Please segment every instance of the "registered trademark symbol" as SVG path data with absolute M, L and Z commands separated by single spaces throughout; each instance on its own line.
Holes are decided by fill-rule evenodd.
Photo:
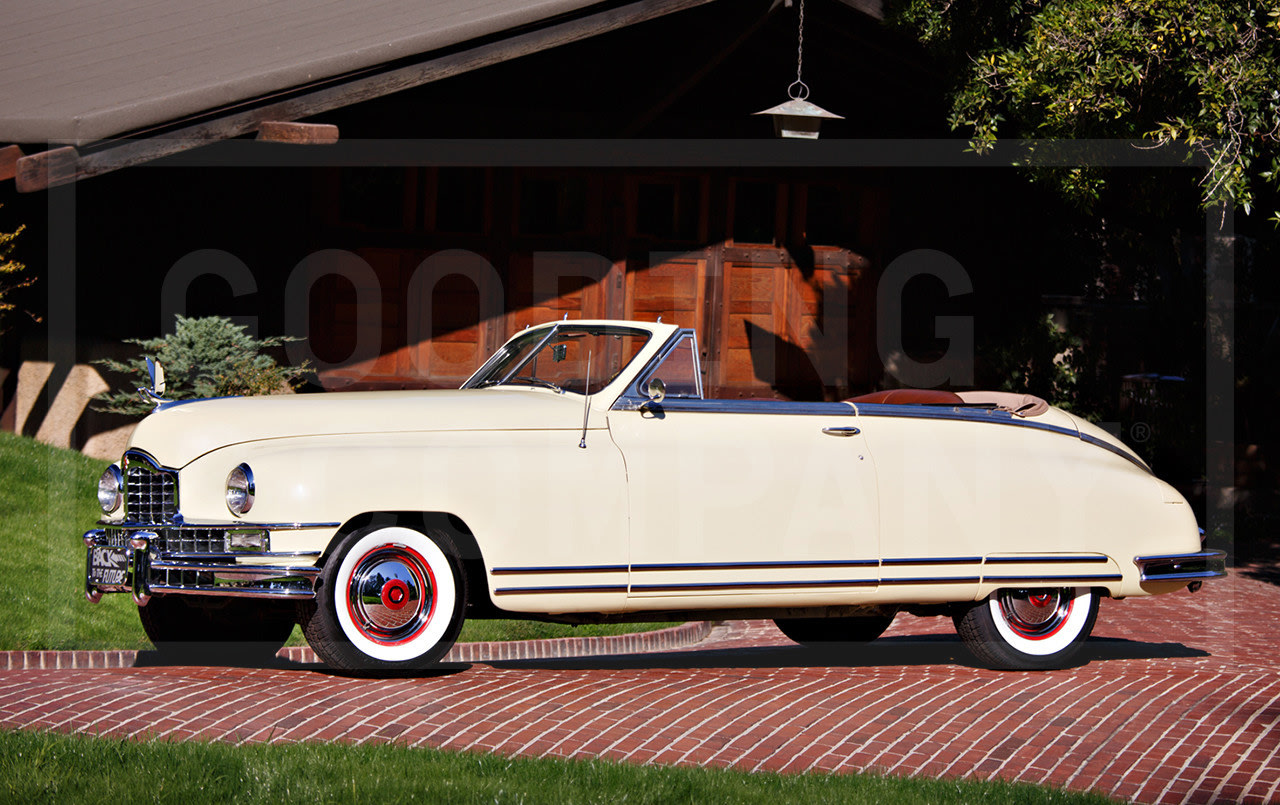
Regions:
M 1151 436 L 1151 428 L 1146 422 L 1138 422 L 1132 426 L 1130 432 L 1132 440 L 1139 443 L 1148 441 Z

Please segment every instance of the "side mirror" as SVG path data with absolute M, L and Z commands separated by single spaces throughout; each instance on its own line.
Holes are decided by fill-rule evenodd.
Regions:
M 666 397 L 665 383 L 659 378 L 654 377 L 649 380 L 645 388 L 645 393 L 651 403 L 661 403 Z

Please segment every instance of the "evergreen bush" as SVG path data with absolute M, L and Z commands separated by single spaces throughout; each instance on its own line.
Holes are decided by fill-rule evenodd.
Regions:
M 124 342 L 139 346 L 143 354 L 130 363 L 107 358 L 94 362 L 109 372 L 123 374 L 126 378 L 123 389 L 96 395 L 94 407 L 97 411 L 131 415 L 147 414 L 155 405 L 143 400 L 136 390 L 149 384 L 144 357 L 151 357 L 163 366 L 166 384 L 164 398 L 174 400 L 234 396 L 257 396 L 292 392 L 313 373 L 308 361 L 297 367 L 281 365 L 262 351 L 301 339 L 281 336 L 258 339 L 247 333 L 245 328 L 224 317 L 189 318 L 178 315 L 174 333 L 153 339 L 128 339 Z

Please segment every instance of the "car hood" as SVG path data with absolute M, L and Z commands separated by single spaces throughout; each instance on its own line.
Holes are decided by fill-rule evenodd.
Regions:
M 473 430 L 516 430 L 581 429 L 584 398 L 536 389 L 489 388 L 485 389 L 330 393 L 229 398 L 172 403 L 142 420 L 131 438 L 130 448 L 144 450 L 164 466 L 180 468 L 202 455 L 221 447 L 259 440 L 324 435 Z M 604 427 L 604 416 L 592 421 L 592 427 Z

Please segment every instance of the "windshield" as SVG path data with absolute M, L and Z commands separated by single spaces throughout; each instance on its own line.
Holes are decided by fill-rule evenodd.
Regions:
M 580 394 L 597 391 L 612 381 L 630 363 L 652 336 L 649 332 L 637 328 L 564 324 L 553 328 L 527 331 L 508 342 L 481 370 L 465 384 L 463 388 L 480 388 L 498 385 L 540 387 L 561 393 L 570 392 Z

